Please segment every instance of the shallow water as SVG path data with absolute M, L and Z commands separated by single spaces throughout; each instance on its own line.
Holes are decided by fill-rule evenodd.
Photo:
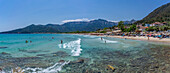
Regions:
M 60 72 L 73 72 L 68 70 L 73 70 L 72 68 L 76 67 L 80 67 L 76 64 L 72 63 L 72 62 L 76 62 L 78 60 L 83 59 L 83 63 L 85 59 L 85 63 L 82 65 L 85 65 L 83 69 L 89 69 L 85 67 L 91 67 L 91 69 L 95 70 L 99 70 L 102 72 L 99 68 L 104 66 L 104 67 L 113 63 L 114 62 L 119 62 L 116 64 L 128 64 L 130 61 L 130 59 L 137 58 L 141 56 L 145 56 L 145 57 L 149 56 L 144 52 L 140 51 L 151 49 L 149 48 L 155 48 L 155 44 L 143 41 L 119 39 L 115 38 L 103 37 L 103 40 L 100 39 L 102 38 L 97 36 L 81 35 L 61 34 L 0 34 L 0 57 L 1 55 L 0 62 L 0 68 L 2 68 L 4 72 L 11 72 L 14 68 L 19 67 L 25 72 L 36 72 L 40 73 L 45 72 L 51 72 L 55 73 Z M 97 63 L 100 63 L 103 65 L 99 67 L 95 66 L 95 64 L 98 65 L 100 65 Z M 60 44 L 61 40 L 63 40 L 63 44 Z M 28 40 L 28 43 L 25 43 L 26 40 Z M 118 66 L 120 65 L 114 65 L 116 66 L 114 67 Z M 83 71 L 79 71 L 80 73 Z M 74 65 L 73 64 L 76 66 L 72 67 Z M 32 41 L 31 43 L 29 42 Z

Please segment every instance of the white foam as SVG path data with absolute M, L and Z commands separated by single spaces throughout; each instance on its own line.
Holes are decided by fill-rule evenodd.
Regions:
M 29 73 L 57 73 L 62 70 L 62 68 L 64 65 L 69 63 L 71 61 L 66 61 L 68 62 L 61 62 L 57 63 L 52 66 L 45 69 L 41 68 L 27 68 L 22 70 L 25 71 L 33 71 Z
M 59 46 L 58 44 L 59 48 L 70 49 L 72 54 L 72 56 L 79 56 L 82 50 L 81 47 L 80 43 L 81 45 L 81 39 L 79 38 L 78 40 L 69 42 L 70 43 L 59 44 Z
M 87 35 L 78 35 L 78 36 L 91 38 L 97 38 L 99 36 Z
M 117 41 L 105 40 L 107 44 L 108 43 L 117 43 Z
M 0 71 L 0 73 L 7 73 L 4 71 Z M 9 72 L 10 72 L 10 71 L 9 70 Z
M 114 41 L 105 39 L 103 39 L 102 43 L 105 43 L 106 40 L 106 43 L 118 43 L 118 41 Z M 100 39 L 101 41 L 101 38 L 97 38 Z

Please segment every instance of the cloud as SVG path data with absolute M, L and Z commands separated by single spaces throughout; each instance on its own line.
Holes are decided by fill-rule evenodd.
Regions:
M 86 21 L 90 21 L 90 19 L 84 18 L 83 19 L 79 19 L 69 20 L 63 20 L 62 23 L 73 22 Z
M 107 21 L 118 23 L 120 21 L 115 21 L 109 20 Z
M 83 18 L 81 19 L 68 20 L 63 20 L 62 23 L 73 22 L 77 22 L 84 21 L 89 22 L 87 21 L 96 20 L 94 19 Z M 108 21 L 118 23 L 119 21 L 108 20 Z

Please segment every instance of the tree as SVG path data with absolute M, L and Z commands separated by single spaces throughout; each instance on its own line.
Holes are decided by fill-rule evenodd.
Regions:
M 106 31 L 100 31 L 100 33 L 106 33 Z
M 106 27 L 102 30 L 105 30 L 109 28 Z
M 121 21 L 118 23 L 118 28 L 122 30 L 123 32 L 124 28 L 124 23 L 125 22 Z
M 150 27 L 144 30 L 148 31 L 154 31 L 154 28 L 152 27 Z
M 113 29 L 117 26 L 113 26 L 111 28 Z
M 142 24 L 142 26 L 145 26 L 145 24 Z

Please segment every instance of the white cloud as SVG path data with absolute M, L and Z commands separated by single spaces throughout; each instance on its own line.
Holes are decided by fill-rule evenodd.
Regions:
M 118 23 L 120 21 L 115 21 L 109 20 L 107 21 Z
M 87 21 L 96 20 L 94 19 L 83 18 L 81 19 L 68 20 L 63 20 L 62 23 L 72 22 L 76 22 L 85 21 L 89 22 Z M 118 23 L 119 21 L 108 20 L 108 21 Z
M 62 23 L 73 22 L 86 21 L 90 21 L 90 19 L 84 18 L 83 19 L 79 19 L 69 20 L 63 20 Z

